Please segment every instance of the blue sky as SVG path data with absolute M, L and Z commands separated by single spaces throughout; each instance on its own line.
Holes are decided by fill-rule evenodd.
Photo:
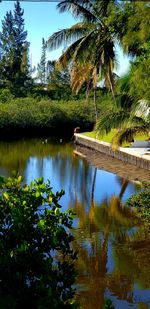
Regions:
M 30 43 L 30 58 L 32 61 L 32 66 L 36 66 L 40 59 L 41 53 L 42 38 L 44 37 L 46 39 L 54 32 L 64 28 L 69 27 L 77 21 L 68 13 L 64 13 L 60 14 L 56 8 L 58 1 L 53 1 L 51 2 L 46 2 L 42 3 L 38 2 L 21 2 L 21 6 L 24 10 L 25 28 L 28 32 L 28 40 Z M 118 58 L 120 65 L 117 71 L 117 75 L 121 75 L 126 72 L 129 66 L 129 59 L 122 54 L 121 50 L 117 47 Z M 2 1 L 0 4 L 0 25 L 7 11 L 14 9 L 14 1 Z M 47 53 L 47 59 L 57 59 L 61 53 L 61 49 L 55 51 Z

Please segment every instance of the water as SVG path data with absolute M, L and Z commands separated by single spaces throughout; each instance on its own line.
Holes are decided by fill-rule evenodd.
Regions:
M 84 309 L 103 309 L 104 299 L 111 298 L 114 304 L 116 309 L 133 308 L 147 309 L 150 308 L 150 243 L 150 237 L 145 227 L 139 224 L 132 210 L 121 205 L 127 198 L 138 190 L 137 185 L 106 171 L 99 170 L 92 166 L 84 159 L 74 154 L 73 149 L 73 145 L 59 140 L 57 142 L 53 140 L 32 139 L 9 142 L 0 142 L 0 174 L 6 176 L 10 175 L 12 170 L 18 170 L 24 177 L 24 181 L 28 183 L 37 177 L 43 176 L 45 181 L 49 179 L 54 192 L 65 189 L 65 194 L 61 200 L 61 204 L 64 210 L 70 207 L 74 209 L 77 215 L 74 221 L 74 227 L 73 232 L 76 239 L 73 246 L 79 250 L 79 258 L 77 264 L 78 273 L 77 284 L 77 297 Z

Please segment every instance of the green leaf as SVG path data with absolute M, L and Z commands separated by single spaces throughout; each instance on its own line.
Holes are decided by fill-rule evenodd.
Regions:
M 37 199 L 39 196 L 41 196 L 41 192 L 37 191 L 36 191 L 35 195 Z
M 7 192 L 5 192 L 4 191 L 3 196 L 6 200 L 9 200 L 9 196 Z

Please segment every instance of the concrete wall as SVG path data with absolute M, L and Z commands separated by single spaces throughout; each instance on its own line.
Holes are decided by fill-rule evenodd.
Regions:
M 94 150 L 107 155 L 118 159 L 124 161 L 122 162 L 127 162 L 138 167 L 145 169 L 150 170 L 150 155 L 145 158 L 146 157 L 145 155 L 143 159 L 143 155 L 141 158 L 141 154 L 135 153 L 137 154 L 129 153 L 129 150 L 131 153 L 131 149 L 120 147 L 118 150 L 114 151 L 112 150 L 111 145 L 110 143 L 102 142 L 104 141 L 99 141 L 93 138 L 88 137 L 81 134 L 74 134 L 75 142 L 77 144 Z

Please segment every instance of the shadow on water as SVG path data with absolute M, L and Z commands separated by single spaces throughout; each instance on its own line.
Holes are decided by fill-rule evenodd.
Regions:
M 59 139 L 57 141 L 49 139 L 32 139 L 13 142 L 0 142 L 0 175 L 9 176 L 12 170 L 17 170 L 24 175 L 25 182 L 29 182 L 37 177 L 43 176 L 45 180 L 50 179 L 54 191 L 60 190 L 64 188 L 66 193 L 61 202 L 63 209 L 70 207 L 74 209 L 76 213 L 73 232 L 76 239 L 74 245 L 79 251 L 79 258 L 77 264 L 78 273 L 77 284 L 77 297 L 85 309 L 99 309 L 103 308 L 105 298 L 111 298 L 117 309 L 134 308 L 146 309 L 150 308 L 150 254 L 150 237 L 145 226 L 140 225 L 133 210 L 124 205 L 124 201 L 133 193 L 138 189 L 135 184 L 114 174 L 93 167 L 83 158 L 76 156 L 73 152 L 73 145 L 65 142 Z

